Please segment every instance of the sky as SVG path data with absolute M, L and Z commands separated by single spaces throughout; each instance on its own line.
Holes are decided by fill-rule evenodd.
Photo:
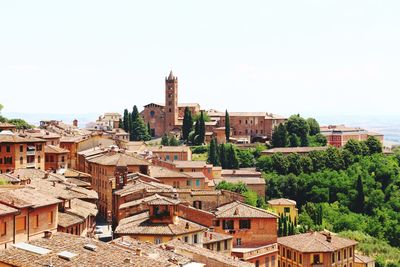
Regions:
M 164 79 L 172 69 L 179 80 L 179 102 L 197 102 L 205 109 L 237 111 L 265 111 L 287 116 L 296 113 L 314 116 L 377 115 L 400 116 L 400 15 L 400 1 L 339 0 L 225 1 L 164 0 L 160 1 L 93 1 L 85 0 L 53 1 L 0 1 L 0 102 L 5 106 L 3 113 L 52 114 L 99 114 L 112 111 L 120 112 L 135 105 L 141 109 L 144 104 L 164 101 Z

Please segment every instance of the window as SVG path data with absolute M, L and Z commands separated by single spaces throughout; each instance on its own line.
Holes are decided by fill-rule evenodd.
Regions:
M 202 209 L 202 202 L 200 201 L 194 201 L 193 204 L 194 207 L 198 209 Z
M 20 145 L 20 152 L 23 152 L 23 145 Z
M 285 207 L 284 209 L 284 213 L 290 213 L 290 207 Z
M 296 261 L 297 261 L 297 253 L 295 252 L 293 252 L 293 260 Z
M 61 161 L 61 162 L 65 162 L 65 156 L 62 156 Z
M 155 115 L 155 111 L 150 111 L 150 116 L 153 118 Z
M 23 157 L 20 157 L 20 165 L 24 164 L 23 163 Z
M 38 156 L 38 163 L 41 163 L 41 158 L 42 157 Z
M 339 262 L 341 259 L 341 253 L 339 249 L 338 254 L 338 258 L 337 256 Z
M 241 238 L 237 238 L 236 241 L 237 246 L 239 246 L 243 243 L 241 243 Z
M 349 250 L 349 257 L 350 257 L 354 256 L 352 254 L 352 247 L 350 247 Z
M 53 222 L 53 211 L 49 211 L 51 212 L 48 212 L 48 224 L 52 224 Z
M 302 254 L 300 254 L 299 257 L 299 263 L 302 264 Z
M 34 215 L 32 218 L 32 227 L 35 229 L 39 227 L 39 215 L 37 214 L 38 215 Z
M 2 222 L 0 225 L 0 236 L 5 236 L 7 233 L 7 224 L 6 222 Z
M 344 251 L 343 255 L 343 258 L 346 259 L 347 257 L 347 249 L 344 249 L 343 253 Z
M 259 260 L 256 260 L 255 265 L 255 267 L 259 267 Z
M 6 152 L 9 153 L 10 151 L 10 146 L 8 144 L 6 147 Z
M 186 182 L 187 186 L 191 186 L 191 180 L 187 180 L 187 184 Z
M 223 220 L 223 229 L 225 230 L 229 230 L 234 229 L 234 221 L 232 220 Z
M 199 235 L 195 234 L 193 236 L 193 243 L 196 244 L 198 243 L 198 236 Z
M 335 254 L 333 251 L 331 254 L 331 262 L 334 263 L 335 261 Z
M 174 160 L 178 160 L 178 155 L 174 155 Z
M 170 160 L 170 156 L 168 155 L 166 155 L 165 159 L 168 160 Z
M 200 180 L 200 179 L 196 179 L 196 187 L 200 187 L 200 183 L 201 185 Z
M 42 145 L 37 145 L 36 148 L 37 151 L 41 151 L 42 149 Z
M 22 216 L 24 217 L 20 217 L 16 219 L 16 231 L 18 232 L 27 230 L 26 229 L 26 216 Z
M 224 240 L 224 250 L 227 250 L 228 248 L 228 240 Z
M 314 254 L 313 257 L 313 263 L 315 264 L 319 264 L 320 262 L 320 255 L 318 254 Z
M 291 259 L 291 250 L 288 249 L 287 252 L 287 256 L 285 256 L 289 259 Z
M 156 245 L 161 244 L 161 238 L 159 237 L 155 237 L 155 243 Z
M 213 226 L 219 227 L 220 225 L 220 220 L 214 220 L 213 222 Z
M 275 267 L 275 256 L 272 256 L 271 259 L 271 267 Z
M 265 265 L 266 267 L 270 267 L 269 257 L 266 257 L 265 261 Z
M 218 242 L 217 245 L 217 251 L 220 251 L 221 249 L 221 244 L 220 243 L 222 242 Z
M 249 219 L 245 220 L 240 220 L 239 223 L 239 229 L 249 229 L 251 228 L 251 224 Z
M 184 242 L 187 243 L 189 242 L 189 240 L 188 236 L 185 236 L 184 238 Z

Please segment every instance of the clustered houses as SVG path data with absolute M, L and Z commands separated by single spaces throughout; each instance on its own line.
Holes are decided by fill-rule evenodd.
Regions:
M 184 109 L 187 107 L 190 109 L 192 114 L 198 114 L 200 111 L 200 105 L 196 103 L 178 103 L 178 79 L 171 71 L 168 77 L 165 78 L 165 103 L 151 103 L 145 106 L 141 113 L 146 123 L 150 124 L 152 136 L 159 137 L 166 133 L 175 132 L 179 132 L 183 124 Z M 287 119 L 275 114 L 264 112 L 230 112 L 230 126 L 232 129 L 232 141 L 237 141 L 246 140 L 243 142 L 249 142 L 255 140 L 271 139 L 273 128 Z M 206 111 L 212 121 L 206 123 L 206 139 L 210 140 L 210 136 L 218 137 L 220 143 L 225 142 L 224 130 L 225 124 L 225 112 L 220 112 L 213 110 Z

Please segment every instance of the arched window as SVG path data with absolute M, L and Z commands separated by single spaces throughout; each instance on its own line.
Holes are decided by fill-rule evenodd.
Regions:
M 41 158 L 42 157 L 38 156 L 38 163 L 41 163 Z
M 151 110 L 153 111 L 150 111 L 150 116 L 153 118 L 155 115 L 155 111 Z
M 20 157 L 20 165 L 24 164 L 23 163 L 23 157 Z

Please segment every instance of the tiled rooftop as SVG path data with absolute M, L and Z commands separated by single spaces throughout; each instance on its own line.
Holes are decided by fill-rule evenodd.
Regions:
M 339 237 L 335 235 L 331 235 L 331 241 L 328 242 L 327 233 L 313 232 L 301 234 L 278 238 L 278 244 L 286 246 L 301 252 L 331 252 L 347 247 L 352 246 L 357 244 L 357 242 L 349 239 Z
M 279 217 L 275 214 L 269 211 L 259 208 L 254 207 L 244 203 L 237 201 L 235 201 L 219 207 L 218 207 L 216 211 L 215 212 L 216 218 L 277 218 Z
M 15 266 L 21 266 L 40 267 L 47 266 L 51 263 L 54 266 L 83 266 L 87 267 L 104 266 L 122 267 L 129 266 L 141 267 L 156 266 L 158 267 L 177 266 L 172 264 L 168 264 L 159 260 L 137 255 L 128 250 L 114 245 L 83 237 L 62 233 L 55 233 L 50 239 L 42 238 L 31 242 L 29 244 L 47 249 L 51 251 L 44 255 L 40 255 L 24 250 L 16 248 L 12 248 L 0 251 L 0 262 Z M 69 260 L 63 259 L 57 255 L 64 250 L 77 255 Z M 89 244 L 96 247 L 94 252 L 84 247 Z
M 108 153 L 95 158 L 89 160 L 89 162 L 98 164 L 102 165 L 113 166 L 122 166 L 143 165 L 149 165 L 151 164 L 147 161 L 138 157 L 125 154 L 116 152 L 114 153 Z
M 150 221 L 149 216 L 149 212 L 144 212 L 121 220 L 118 226 L 115 231 L 115 233 L 124 235 L 136 235 L 162 235 L 173 236 L 185 234 L 189 233 L 193 233 L 205 230 L 204 227 L 192 222 L 186 220 L 178 217 L 178 222 L 174 224 L 158 223 L 154 223 Z
M 0 203 L 0 216 L 1 216 L 17 213 L 18 211 L 18 210 L 8 206 Z
M 46 145 L 45 148 L 45 153 L 61 154 L 68 153 L 69 153 L 69 150 L 56 146 L 50 145 Z
M 272 199 L 268 201 L 268 204 L 273 205 L 296 205 L 296 201 L 284 198 L 281 198 L 277 199 Z
M 0 188 L 0 202 L 9 206 L 17 208 L 22 208 L 31 207 L 35 208 L 40 207 L 47 206 L 60 203 L 61 201 L 55 198 L 51 197 L 46 194 L 42 194 L 37 190 L 30 188 L 19 188 L 15 189 L 11 188 Z
M 174 171 L 163 167 L 157 166 L 150 166 L 149 168 L 150 176 L 154 177 L 155 178 L 190 178 L 188 175 L 182 172 Z

